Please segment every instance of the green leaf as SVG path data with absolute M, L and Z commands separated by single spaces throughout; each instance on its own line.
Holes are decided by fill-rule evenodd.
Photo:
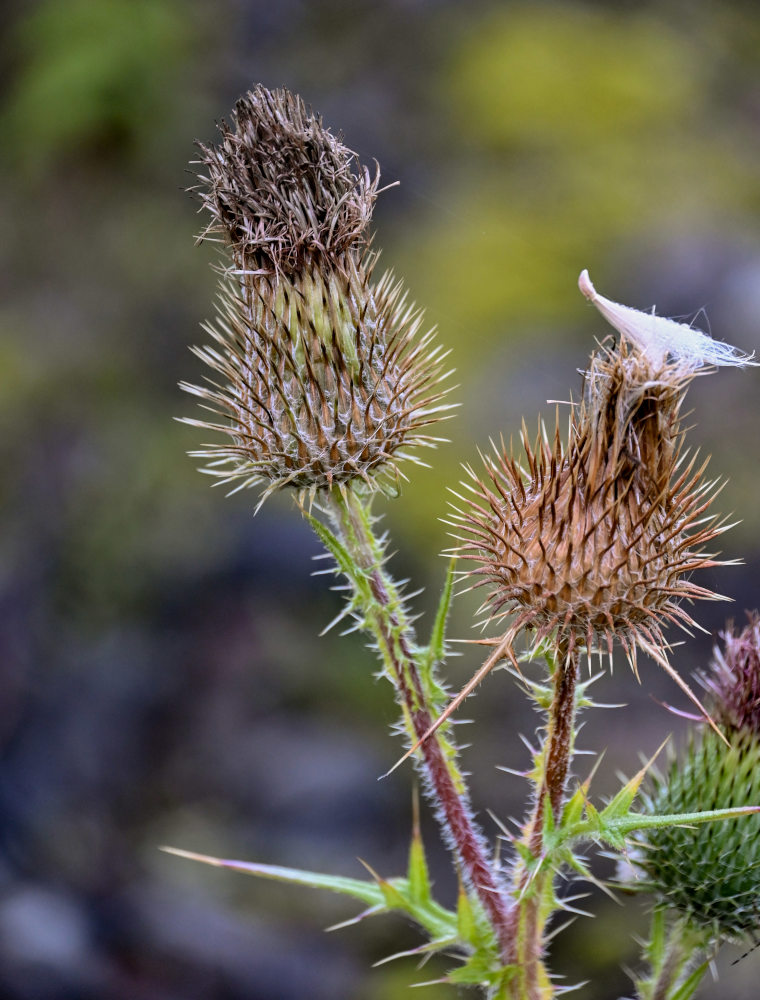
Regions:
M 456 557 L 452 557 L 449 563 L 445 580 L 431 634 L 429 643 L 425 651 L 424 661 L 420 665 L 421 669 L 425 665 L 429 669 L 435 662 L 444 660 L 446 654 L 445 647 L 445 633 L 447 620 L 453 596 L 453 592 L 455 575 Z
M 621 789 L 608 804 L 601 814 L 600 819 L 604 822 L 627 815 L 645 777 L 656 759 L 668 741 L 667 737 L 654 754 L 646 763 Z
M 476 933 L 476 923 L 475 916 L 471 902 L 463 884 L 460 879 L 459 883 L 457 905 L 457 927 L 460 938 L 465 941 L 472 942 Z
M 760 812 L 760 806 L 744 806 L 739 807 L 691 813 L 673 814 L 657 816 L 650 816 L 642 814 L 631 813 L 626 816 L 615 819 L 606 824 L 602 835 L 606 838 L 609 833 L 624 835 L 639 830 L 681 825 L 695 825 L 730 819 L 734 819 Z
M 461 965 L 447 974 L 446 981 L 455 984 L 480 985 L 487 983 L 493 986 L 509 971 L 504 967 L 494 963 L 494 956 L 483 952 L 476 952 Z
M 374 881 L 362 880 L 338 876 L 334 876 L 277 866 L 223 859 L 166 846 L 159 849 L 173 855 L 213 866 L 236 871 L 266 879 L 318 889 L 323 889 L 353 897 L 370 906 L 386 906 L 382 888 Z
M 697 967 L 674 993 L 668 995 L 666 1000 L 689 1000 L 694 994 L 710 964 L 710 960 L 707 959 Z
M 412 837 L 409 854 L 408 871 L 407 875 L 411 899 L 417 904 L 431 902 L 431 886 L 428 867 L 419 822 L 419 805 L 417 796 L 415 794 L 414 809 L 414 819 Z
M 384 879 L 362 862 L 372 876 L 372 880 L 361 880 L 269 865 L 222 859 L 169 847 L 161 847 L 166 853 L 211 865 L 263 878 L 311 888 L 322 889 L 354 897 L 372 908 L 372 913 L 399 911 L 408 915 L 424 928 L 433 940 L 457 941 L 457 915 L 431 899 L 419 901 L 413 898 L 409 880 L 405 878 Z
M 666 909 L 657 907 L 652 914 L 650 937 L 646 947 L 646 954 L 653 968 L 659 968 L 665 956 L 667 933 Z
M 563 810 L 562 821 L 562 828 L 571 827 L 582 819 L 587 799 L 587 786 L 583 785 L 578 787 L 566 803 Z
M 304 508 L 302 508 L 303 514 L 327 550 L 333 555 L 340 570 L 353 582 L 357 585 L 362 575 L 355 562 L 346 548 L 331 530 Z

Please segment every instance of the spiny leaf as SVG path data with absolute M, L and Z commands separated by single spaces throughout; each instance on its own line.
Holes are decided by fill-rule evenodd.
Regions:
M 457 906 L 457 929 L 459 940 L 464 944 L 469 945 L 473 952 L 481 951 L 493 955 L 497 949 L 495 934 L 479 900 L 475 896 L 469 895 L 460 879 L 459 884 Z
M 222 859 L 169 847 L 161 847 L 166 853 L 211 865 L 268 879 L 311 888 L 323 889 L 353 897 L 368 905 L 369 909 L 355 918 L 351 922 L 382 912 L 399 911 L 408 915 L 424 928 L 433 940 L 442 939 L 453 941 L 457 940 L 457 915 L 429 898 L 420 900 L 414 897 L 409 880 L 404 878 L 383 879 L 366 862 L 361 862 L 372 876 L 372 880 L 361 880 L 269 865 Z
M 333 555 L 339 568 L 356 586 L 359 582 L 360 574 L 354 561 L 349 552 L 333 532 L 304 508 L 302 508 L 303 514 L 327 550 Z
M 457 919 L 455 914 L 431 899 L 419 900 L 414 898 L 408 878 L 397 878 L 387 880 L 378 875 L 368 864 L 360 860 L 380 886 L 387 908 L 393 910 L 398 910 L 407 914 L 423 927 L 432 939 L 456 940 L 457 931 Z
M 311 888 L 324 889 L 337 893 L 351 896 L 370 906 L 386 906 L 381 888 L 373 881 L 334 876 L 277 866 L 222 859 L 162 845 L 160 850 L 173 855 L 217 867 L 240 872 L 262 878 Z
M 760 812 L 760 806 L 746 806 L 697 812 L 661 815 L 648 815 L 637 813 L 629 813 L 623 816 L 605 819 L 587 802 L 587 813 L 593 810 L 594 814 L 561 831 L 561 843 L 585 839 L 604 841 L 618 850 L 623 850 L 625 846 L 625 836 L 638 830 L 663 828 L 675 826 L 688 826 L 738 818 Z
M 440 599 L 429 642 L 421 657 L 419 666 L 422 672 L 430 670 L 435 662 L 441 662 L 445 657 L 445 633 L 447 620 L 453 596 L 455 573 L 456 559 L 454 556 L 449 562 L 447 573 Z
M 588 802 L 587 797 L 590 784 L 590 778 L 587 781 L 580 785 L 564 805 L 561 824 L 563 829 L 572 826 L 582 819 L 586 807 Z
M 360 858 L 360 862 L 372 876 L 382 893 L 383 899 L 388 909 L 394 909 L 407 910 L 407 902 L 397 886 L 374 871 L 371 866 Z
M 471 956 L 460 966 L 448 973 L 445 981 L 452 984 L 469 985 L 480 985 L 487 984 L 492 988 L 505 983 L 514 976 L 515 968 L 495 963 L 493 955 L 482 952 L 477 952 Z
M 431 898 L 431 886 L 428 867 L 420 828 L 419 805 L 419 797 L 416 788 L 413 800 L 413 828 L 409 854 L 408 871 L 408 880 L 410 895 L 414 903 L 428 903 Z
M 464 886 L 460 879 L 459 883 L 457 903 L 457 927 L 459 935 L 463 941 L 472 941 L 476 930 L 476 925 L 475 916 L 472 905 Z
M 611 821 L 605 825 L 605 831 L 609 830 L 618 834 L 625 835 L 636 830 L 651 829 L 671 826 L 704 824 L 721 820 L 734 819 L 760 812 L 760 806 L 745 806 L 739 807 L 690 813 L 650 816 L 634 813 Z
M 636 774 L 626 783 L 607 805 L 600 815 L 601 822 L 607 822 L 616 818 L 622 817 L 628 814 L 631 806 L 637 795 L 643 779 L 670 738 L 666 738 L 654 754 Z
M 446 949 L 457 942 L 448 939 L 428 942 L 415 948 L 400 951 L 388 956 L 373 963 L 373 969 L 405 957 L 413 957 L 419 955 L 425 956 Z

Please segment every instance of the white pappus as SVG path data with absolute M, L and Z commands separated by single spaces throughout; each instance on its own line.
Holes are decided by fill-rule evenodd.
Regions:
M 749 355 L 730 345 L 716 340 L 697 328 L 655 314 L 654 309 L 648 313 L 615 302 L 599 294 L 592 283 L 587 270 L 582 270 L 578 284 L 582 293 L 617 331 L 648 356 L 655 365 L 662 365 L 668 356 L 688 369 L 694 370 L 707 366 L 735 366 L 758 365 L 752 360 L 754 353 Z

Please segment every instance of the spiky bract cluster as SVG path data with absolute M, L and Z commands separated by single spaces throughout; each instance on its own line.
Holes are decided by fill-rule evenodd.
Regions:
M 375 255 L 368 250 L 370 219 L 378 185 L 363 168 L 354 173 L 355 157 L 293 94 L 259 87 L 237 103 L 233 130 L 223 123 L 219 146 L 201 146 L 204 190 L 201 201 L 213 218 L 207 232 L 220 232 L 233 261 L 223 280 L 217 321 L 205 327 L 216 342 L 195 352 L 215 373 L 204 388 L 186 384 L 223 422 L 188 421 L 223 434 L 226 439 L 193 453 L 209 460 L 206 471 L 240 487 L 264 484 L 264 496 L 286 485 L 310 493 L 360 479 L 372 490 L 398 488 L 400 458 L 416 459 L 407 449 L 436 444 L 423 430 L 449 408 L 442 404 L 443 353 L 432 344 L 432 333 L 419 336 L 422 318 L 389 275 L 374 280 Z
M 422 316 L 405 302 L 400 286 L 387 275 L 373 287 L 369 271 L 352 267 L 344 274 L 311 271 L 292 279 L 260 279 L 247 308 L 235 290 L 224 290 L 218 323 L 205 327 L 220 346 L 195 349 L 197 353 L 223 380 L 202 388 L 187 386 L 227 423 L 191 422 L 225 434 L 231 441 L 213 445 L 193 454 L 210 460 L 207 470 L 227 482 L 238 480 L 241 487 L 269 483 L 265 495 L 286 485 L 313 491 L 360 478 L 372 489 L 394 489 L 399 471 L 396 463 L 402 456 L 418 462 L 405 448 L 434 445 L 437 439 L 423 434 L 423 427 L 439 418 L 435 404 L 444 394 L 434 388 L 440 376 L 441 351 L 431 344 L 431 334 L 416 338 Z
M 650 888 L 670 907 L 683 912 L 697 926 L 708 928 L 714 936 L 735 940 L 757 935 L 760 930 L 760 815 L 752 814 L 738 818 L 705 825 L 664 827 L 649 831 L 635 858 L 636 867 L 645 874 L 646 883 L 640 887 Z M 734 734 L 729 750 L 713 731 L 705 731 L 700 743 L 692 744 L 684 761 L 674 761 L 666 778 L 656 779 L 644 809 L 650 814 L 664 815 L 760 805 L 760 745 L 754 733 L 743 730 Z
M 543 431 L 532 445 L 523 429 L 524 466 L 503 446 L 485 460 L 485 476 L 479 477 L 471 470 L 465 507 L 456 511 L 461 556 L 476 563 L 471 573 L 490 589 L 485 605 L 491 619 L 514 613 L 513 634 L 521 627 L 535 628 L 539 639 L 557 629 L 563 644 L 611 652 L 615 637 L 623 644 L 634 666 L 637 645 L 662 660 L 664 622 L 692 623 L 681 601 L 716 596 L 688 579 L 693 571 L 716 563 L 701 547 L 722 530 L 713 518 L 703 518 L 714 485 L 703 481 L 695 457 L 686 461 L 679 415 L 684 394 L 693 374 L 665 361 L 658 364 L 624 341 L 616 346 L 602 346 L 585 374 L 583 400 L 571 410 L 568 444 L 563 444 L 558 427 L 551 442 Z
M 737 636 L 731 624 L 722 636 L 723 648 L 715 647 L 710 671 L 700 677 L 703 687 L 710 693 L 713 715 L 717 722 L 732 731 L 747 730 L 760 738 L 760 615 L 756 612 L 748 613 L 748 625 Z

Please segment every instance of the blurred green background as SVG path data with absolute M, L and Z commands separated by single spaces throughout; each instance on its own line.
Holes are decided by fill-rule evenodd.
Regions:
M 418 944 L 416 932 L 390 918 L 325 936 L 320 928 L 352 915 L 347 904 L 203 868 L 157 853 L 157 844 L 360 876 L 357 855 L 388 876 L 402 871 L 411 819 L 411 771 L 375 781 L 398 756 L 391 692 L 373 678 L 374 662 L 356 637 L 315 636 L 341 605 L 310 562 L 319 549 L 287 498 L 274 499 L 253 519 L 254 496 L 211 491 L 185 454 L 199 444 L 195 432 L 172 419 L 194 411 L 175 383 L 203 377 L 186 345 L 199 342 L 215 293 L 211 248 L 193 246 L 202 224 L 187 194 L 194 139 L 208 141 L 238 95 L 257 82 L 297 90 L 366 162 L 380 161 L 385 182 L 401 182 L 379 198 L 376 241 L 452 350 L 462 406 L 430 471 L 416 471 L 402 499 L 384 504 L 397 573 L 428 587 L 417 608 L 428 613 L 443 575 L 447 492 L 490 436 L 509 435 L 579 387 L 578 373 L 605 326 L 576 290 L 577 275 L 587 266 L 601 292 L 621 302 L 692 320 L 745 350 L 760 349 L 760 13 L 749 3 L 458 3 L 453 0 L 47 0 L 2 7 L 0 398 L 3 522 L 0 568 L 0 885 L 0 995 L 11 1000 L 267 1000 L 404 997 L 410 983 L 439 976 L 446 964 L 369 966 L 389 952 Z M 724 554 L 744 564 L 701 579 L 735 601 L 734 616 L 760 604 L 760 386 L 756 372 L 726 371 L 695 382 L 692 443 L 713 456 L 713 474 L 730 479 L 716 506 L 743 521 L 725 537 Z M 536 720 L 504 672 L 467 705 L 474 797 L 489 836 L 498 833 L 485 808 L 504 821 L 522 816 L 524 787 L 493 765 L 524 767 Z M 671 732 L 681 741 L 686 728 L 657 702 L 684 703 L 656 666 L 645 664 L 639 688 L 623 664 L 597 685 L 599 701 L 628 703 L 589 719 L 581 745 L 608 749 L 596 781 L 601 796 Z M 602 919 L 575 923 L 554 944 L 555 966 L 571 982 L 588 979 L 578 998 L 612 1000 L 631 991 L 620 965 L 636 966 L 642 910 L 594 895 L 587 903 Z M 755 998 L 760 957 L 727 948 L 703 997 Z M 687 638 L 673 655 L 684 675 L 707 663 L 712 638 Z M 450 900 L 454 884 L 433 825 L 424 827 L 441 896 Z M 451 634 L 470 637 L 474 600 L 465 595 L 456 606 Z M 713 636 L 723 626 L 727 605 L 699 607 L 698 618 Z M 470 649 L 449 668 L 452 685 L 462 683 L 477 660 Z M 455 995 L 453 989 L 430 987 L 431 1000 Z

